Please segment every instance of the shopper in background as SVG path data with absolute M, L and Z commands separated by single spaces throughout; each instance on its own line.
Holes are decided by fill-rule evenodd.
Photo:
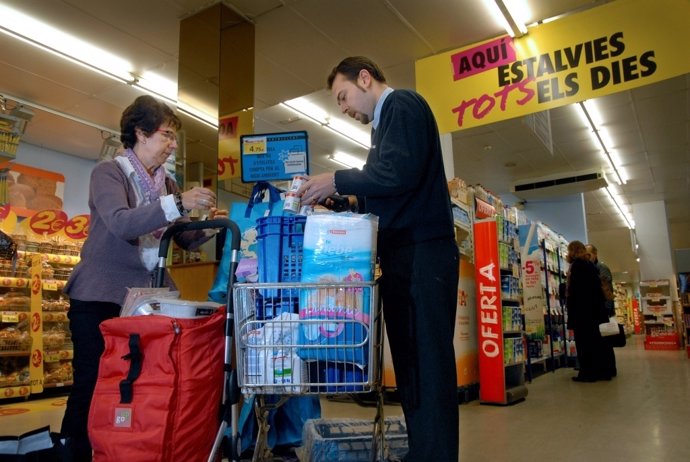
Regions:
M 580 382 L 593 382 L 599 380 L 611 380 L 611 375 L 607 363 L 602 356 L 605 346 L 599 331 L 599 324 L 609 321 L 605 306 L 605 300 L 597 269 L 591 261 L 583 243 L 579 241 L 572 241 L 568 246 L 567 260 L 570 265 L 567 282 L 567 289 L 568 329 L 572 329 L 574 333 L 579 365 L 579 374 L 572 380 Z
M 64 291 L 70 296 L 69 320 L 74 350 L 74 380 L 63 420 L 61 433 L 67 438 L 67 445 L 76 461 L 91 461 L 91 449 L 87 432 L 87 421 L 90 404 L 97 378 L 100 357 L 104 349 L 104 340 L 98 327 L 101 322 L 118 316 L 126 295 L 127 288 L 152 286 L 161 235 L 170 224 L 179 220 L 189 220 L 186 215 L 191 208 L 208 209 L 210 217 L 227 216 L 227 212 L 215 209 L 216 197 L 212 191 L 200 187 L 181 193 L 172 176 L 167 174 L 163 164 L 177 147 L 176 133 L 182 123 L 169 107 L 149 96 L 141 96 L 125 109 L 121 118 L 121 140 L 127 151 L 113 160 L 98 163 L 91 174 L 89 195 L 90 223 L 89 235 L 82 248 L 80 262 L 74 269 Z M 201 231 L 189 231 L 173 237 L 182 248 L 196 248 L 211 237 L 212 233 Z M 172 285 L 169 278 L 166 283 Z
M 362 169 L 340 170 L 311 177 L 299 190 L 304 203 L 323 203 L 330 208 L 358 207 L 359 211 L 379 216 L 378 251 L 382 273 L 380 287 L 386 328 L 392 354 L 397 386 L 407 424 L 409 451 L 405 461 L 458 461 L 458 405 L 453 337 L 455 321 L 459 260 L 437 126 L 429 106 L 419 94 L 409 90 L 394 90 L 388 86 L 381 69 L 366 57 L 348 57 L 338 64 L 328 77 L 328 85 L 341 111 L 364 124 L 372 123 L 372 140 L 366 163 Z
M 608 316 L 612 317 L 616 315 L 615 311 L 614 294 L 612 279 L 612 273 L 608 266 L 598 259 L 598 250 L 593 244 L 587 244 L 586 249 L 589 254 L 589 259 L 596 267 L 598 271 L 605 300 L 606 311 Z M 608 365 L 608 371 L 612 377 L 617 376 L 617 370 L 614 350 L 612 345 L 604 338 L 604 349 L 602 353 Z

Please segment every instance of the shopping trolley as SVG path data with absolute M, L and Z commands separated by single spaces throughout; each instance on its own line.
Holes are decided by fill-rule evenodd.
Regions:
M 239 387 L 245 396 L 254 395 L 258 432 L 252 461 L 262 461 L 271 456 L 266 442 L 269 428 L 267 418 L 270 410 L 281 405 L 291 396 L 314 394 L 334 394 L 377 393 L 376 413 L 373 423 L 371 450 L 368 458 L 355 460 L 385 460 L 381 367 L 382 359 L 382 317 L 377 284 L 372 282 L 315 283 L 250 283 L 235 284 L 233 288 L 236 354 Z M 265 395 L 278 395 L 278 401 L 267 401 Z
M 224 454 L 232 462 L 239 462 L 240 456 L 239 433 L 237 427 L 238 418 L 239 388 L 237 384 L 236 371 L 232 367 L 232 349 L 234 324 L 233 319 L 234 313 L 232 291 L 233 291 L 234 275 L 239 262 L 240 232 L 237 224 L 227 219 L 221 219 L 207 220 L 175 224 L 168 228 L 162 236 L 158 254 L 159 261 L 154 273 L 156 287 L 161 287 L 164 281 L 166 262 L 170 240 L 175 234 L 185 231 L 209 229 L 219 229 L 223 231 L 225 239 L 231 239 L 231 254 L 228 288 L 225 325 L 224 368 L 224 374 L 222 398 L 220 405 L 221 419 L 211 452 L 208 458 L 208 462 L 213 462 L 217 460 L 223 446 L 225 447 Z M 231 441 L 225 441 L 225 434 L 228 426 L 231 430 Z

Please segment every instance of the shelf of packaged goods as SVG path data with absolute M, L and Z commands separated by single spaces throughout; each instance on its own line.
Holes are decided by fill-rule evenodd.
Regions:
M 30 288 L 31 279 L 29 278 L 0 277 L 0 287 L 9 288 Z M 47 290 L 56 291 L 63 289 L 67 282 L 63 280 L 53 280 L 47 279 L 42 281 L 42 286 L 43 290 Z
M 67 312 L 63 312 L 57 311 L 53 312 L 49 311 L 43 311 L 42 318 L 44 322 L 67 322 L 68 320 Z
M 0 357 L 27 357 L 31 355 L 31 351 L 1 350 L 0 351 Z
M 30 392 L 30 385 L 23 385 L 19 386 L 1 387 L 0 390 L 0 399 L 6 399 L 29 396 Z
M 29 318 L 30 312 L 28 311 L 19 311 L 8 310 L 4 311 L 0 311 L 0 322 L 5 323 L 18 323 L 23 321 Z
M 521 366 L 525 364 L 525 361 L 517 361 L 519 362 L 514 362 L 506 364 L 504 364 L 504 367 L 508 368 L 509 367 Z
M 43 384 L 43 388 L 56 388 L 68 386 L 72 386 L 74 382 L 70 381 L 65 381 L 67 382 L 49 383 L 45 383 Z
M 503 333 L 505 335 L 520 335 L 524 333 L 524 331 L 520 330 L 504 330 Z
M 53 363 L 65 360 L 69 360 L 73 359 L 73 350 L 69 349 L 62 349 L 58 350 L 50 350 L 44 352 L 44 363 Z
M 75 266 L 80 260 L 79 256 L 72 255 L 50 254 L 40 254 L 45 258 L 48 263 L 65 265 L 70 266 Z M 27 255 L 32 255 L 37 254 L 36 252 L 18 251 L 17 254 L 21 259 Z
M 519 299 L 507 297 L 502 295 L 501 300 L 503 302 L 517 303 L 521 303 L 521 300 Z
M 542 363 L 551 358 L 549 357 L 551 356 L 543 356 L 539 358 L 531 358 L 530 361 L 531 364 L 537 364 Z

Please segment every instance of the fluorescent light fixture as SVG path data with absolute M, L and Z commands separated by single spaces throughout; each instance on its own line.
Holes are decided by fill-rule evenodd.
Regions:
M 622 199 L 611 187 L 607 186 L 605 189 L 609 196 L 612 201 L 616 207 L 619 213 L 623 218 L 626 223 L 629 229 L 634 230 L 635 228 L 635 223 L 631 215 L 626 206 L 624 206 Z
M 0 31 L 41 49 L 119 81 L 128 82 L 132 80 L 130 72 L 132 65 L 127 61 L 119 57 L 31 17 L 21 12 L 0 4 Z
M 288 100 L 283 103 L 281 103 L 296 112 L 309 118 L 319 124 L 324 125 L 328 123 L 328 113 L 320 107 L 303 97 L 299 97 L 294 99 Z
M 528 33 L 525 23 L 530 14 L 525 0 L 485 0 L 495 18 L 505 29 L 511 37 L 520 37 Z
M 362 169 L 366 162 L 357 157 L 346 153 L 340 152 L 334 152 L 329 158 L 330 160 L 346 167 L 353 168 Z
M 137 75 L 130 62 L 25 14 L 0 3 L 0 32 L 4 33 L 31 45 L 105 76 L 131 86 L 177 106 L 179 110 L 199 121 L 217 130 L 218 124 L 217 117 L 212 116 L 198 109 L 177 101 L 177 84 L 172 81 L 152 72 L 144 72 L 141 76 Z
M 216 129 L 218 128 L 218 119 L 195 108 L 181 101 L 177 101 L 177 109 L 181 112 L 210 127 Z
M 602 119 L 592 102 L 590 100 L 585 106 L 585 101 L 578 103 L 581 110 L 581 118 L 591 129 L 590 135 L 591 135 L 595 143 L 600 145 L 606 159 L 609 165 L 616 175 L 617 181 L 620 185 L 625 184 L 627 180 L 621 172 L 622 169 L 614 161 L 611 154 L 607 148 L 606 139 L 610 146 L 612 142 L 607 132 L 595 123 L 595 116 L 598 120 Z
M 370 149 L 370 134 L 356 127 L 352 124 L 345 122 L 340 119 L 330 117 L 328 113 L 319 106 L 312 103 L 303 97 L 299 97 L 279 104 L 289 109 L 311 121 L 323 127 L 332 131 L 336 134 L 367 150 Z
M 137 79 L 136 86 L 152 91 L 159 95 L 163 98 L 175 104 L 177 103 L 177 83 L 158 74 L 146 70 L 141 77 Z

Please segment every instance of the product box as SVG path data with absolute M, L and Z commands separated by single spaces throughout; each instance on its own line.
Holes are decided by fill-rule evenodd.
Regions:
M 376 216 L 345 213 L 313 214 L 307 218 L 304 236 L 301 282 L 333 284 L 327 288 L 304 288 L 299 293 L 300 342 L 299 356 L 305 360 L 319 360 L 349 362 L 363 366 L 367 364 L 368 348 L 366 342 L 370 319 L 371 288 L 367 287 L 346 287 L 346 283 L 359 283 L 373 280 L 378 220 Z

